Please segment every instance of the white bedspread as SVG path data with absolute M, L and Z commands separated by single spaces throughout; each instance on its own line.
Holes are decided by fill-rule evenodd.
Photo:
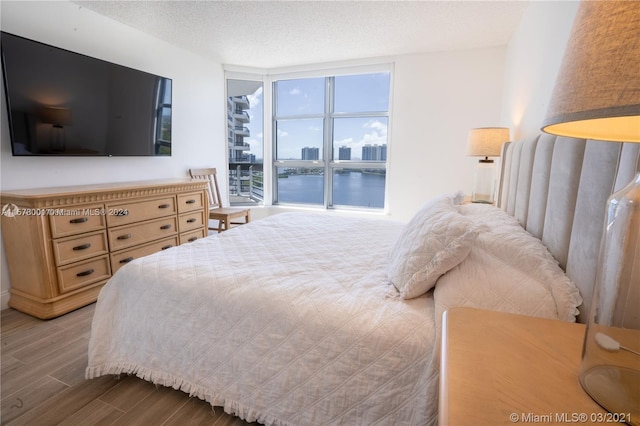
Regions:
M 88 379 L 108 374 L 131 373 L 151 382 L 183 390 L 248 421 L 280 425 L 422 425 L 436 423 L 438 364 L 434 356 L 436 333 L 432 293 L 408 301 L 387 296 L 389 286 L 385 270 L 388 252 L 401 230 L 401 225 L 383 221 L 294 213 L 283 213 L 245 225 L 224 233 L 138 259 L 119 270 L 101 292 L 95 312 L 89 349 Z

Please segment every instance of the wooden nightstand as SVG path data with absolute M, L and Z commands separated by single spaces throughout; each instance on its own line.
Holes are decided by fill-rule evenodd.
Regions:
M 524 423 L 560 424 L 565 423 L 603 423 L 605 411 L 584 392 L 578 380 L 578 374 L 585 326 L 581 324 L 468 308 L 453 308 L 444 314 L 443 322 L 439 406 L 439 425 L 490 425 Z

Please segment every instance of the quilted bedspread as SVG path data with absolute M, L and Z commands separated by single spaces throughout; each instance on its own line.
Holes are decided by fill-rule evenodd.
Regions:
M 86 378 L 122 373 L 133 374 L 151 382 L 179 389 L 249 421 L 279 425 L 424 425 L 436 422 L 438 373 L 433 293 L 409 300 L 388 297 L 390 288 L 385 271 L 388 253 L 403 226 L 385 221 L 296 213 L 281 213 L 219 234 L 133 261 L 118 271 L 100 293 L 92 326 Z

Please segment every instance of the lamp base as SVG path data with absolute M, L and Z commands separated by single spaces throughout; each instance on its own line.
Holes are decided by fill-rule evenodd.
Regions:
M 474 193 L 471 200 L 472 203 L 489 204 L 493 204 L 494 202 L 489 194 L 480 194 Z
M 478 161 L 475 177 L 474 189 L 471 196 L 471 202 L 475 203 L 494 204 L 495 182 L 495 174 L 494 161 L 490 159 L 486 158 Z
M 640 371 L 611 365 L 599 365 L 588 370 L 580 376 L 580 382 L 583 388 L 589 395 L 594 400 L 613 415 L 620 417 L 611 419 L 619 423 L 625 422 L 634 425 L 640 425 L 640 401 L 632 396 L 640 396 Z
M 593 297 L 586 330 L 580 372 L 580 383 L 587 393 L 613 416 L 621 416 L 620 420 L 635 425 L 640 425 L 640 344 L 640 266 L 640 171 L 629 184 L 609 198 Z

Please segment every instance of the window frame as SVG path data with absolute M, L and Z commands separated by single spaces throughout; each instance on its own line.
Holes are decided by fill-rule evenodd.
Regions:
M 264 184 L 270 182 L 270 168 L 268 165 L 271 161 L 271 154 L 267 149 L 271 145 L 265 142 L 269 140 L 270 128 L 266 128 L 270 122 L 264 119 L 270 115 L 270 95 L 269 91 L 270 83 L 266 74 L 263 70 L 235 70 L 230 67 L 226 66 L 224 73 L 225 137 L 225 162 L 224 177 L 226 185 L 226 193 L 230 206 L 261 206 L 270 205 L 270 186 Z M 229 120 L 228 113 L 229 91 L 229 80 L 235 80 L 259 83 L 263 90 L 262 98 L 263 108 L 261 120 L 262 124 L 261 132 L 262 134 L 262 163 L 259 165 L 262 170 L 262 179 L 261 196 L 251 197 L 251 201 L 232 201 L 231 187 L 230 183 L 231 155 L 228 148 L 228 144 L 229 138 L 233 136 L 233 131 L 228 124 Z
M 172 104 L 172 98 L 173 84 L 172 80 L 165 78 L 161 78 L 158 82 L 157 86 L 156 101 L 155 135 L 154 148 L 154 153 L 160 156 L 160 152 L 163 147 L 168 148 L 170 152 L 169 152 L 168 156 L 172 155 L 171 139 L 167 140 L 163 139 L 163 112 L 167 109 L 171 110 L 171 114 L 173 117 Z M 167 92 L 167 87 L 168 83 L 172 86 L 168 89 L 171 91 L 170 98 L 170 103 L 166 103 L 165 100 Z
M 388 155 L 385 161 L 345 160 L 337 160 L 338 154 L 334 148 L 334 124 L 336 119 L 347 118 L 387 118 L 387 153 L 391 143 L 389 130 L 392 122 L 393 74 L 393 64 L 379 64 L 374 66 L 360 67 L 348 70 L 344 69 L 327 70 L 319 73 L 306 72 L 271 75 L 272 109 L 271 125 L 273 130 L 271 137 L 272 141 L 272 201 L 273 205 L 298 206 L 308 206 L 321 207 L 325 209 L 344 209 L 366 211 L 387 211 L 388 198 L 387 194 L 388 182 Z M 389 97 L 387 111 L 351 112 L 334 112 L 335 78 L 339 76 L 373 74 L 375 73 L 389 73 Z M 294 160 L 277 158 L 277 123 L 281 120 L 308 119 L 323 119 L 323 134 L 322 157 L 318 160 Z M 334 172 L 345 169 L 366 170 L 385 170 L 384 207 L 373 207 L 339 204 L 334 204 Z M 323 114 L 277 115 L 277 82 L 283 80 L 302 79 L 323 77 L 325 86 L 324 97 L 324 109 Z M 288 202 L 281 202 L 278 198 L 278 168 L 323 168 L 324 197 L 322 205 Z

